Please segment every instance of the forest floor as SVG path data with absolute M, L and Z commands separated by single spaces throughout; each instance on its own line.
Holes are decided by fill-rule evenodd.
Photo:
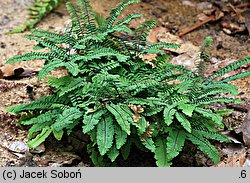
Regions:
M 37 81 L 37 73 L 43 66 L 43 61 L 33 61 L 17 63 L 5 66 L 5 62 L 14 55 L 31 51 L 36 43 L 22 37 L 29 32 L 14 34 L 4 34 L 16 27 L 21 25 L 27 19 L 28 13 L 25 5 L 33 0 L 6 0 L 0 2 L 0 71 L 2 71 L 2 80 L 0 75 L 0 166 L 92 166 L 92 165 L 86 154 L 81 152 L 85 145 L 81 141 L 81 136 L 77 134 L 66 139 L 62 142 L 56 142 L 52 139 L 42 145 L 34 152 L 27 154 L 17 153 L 9 150 L 10 146 L 17 148 L 25 148 L 27 129 L 21 126 L 17 123 L 18 117 L 4 111 L 4 108 L 21 103 L 28 103 L 45 95 L 48 95 L 51 91 L 45 80 Z M 129 6 L 124 13 L 139 13 L 145 16 L 137 21 L 132 22 L 131 27 L 137 26 L 140 21 L 151 19 L 157 20 L 158 24 L 150 33 L 148 40 L 154 42 L 160 41 L 165 42 L 172 42 L 181 44 L 181 49 L 172 54 L 171 62 L 183 65 L 190 68 L 194 67 L 194 61 L 200 46 L 205 38 L 209 35 L 214 38 L 214 44 L 211 50 L 211 62 L 206 70 L 208 72 L 250 55 L 250 33 L 248 32 L 250 19 L 249 11 L 245 10 L 250 6 L 239 7 L 236 0 L 230 7 L 228 4 L 232 1 L 225 1 L 225 5 L 229 10 L 223 10 L 223 5 L 220 6 L 213 3 L 213 1 L 193 0 L 186 1 L 180 0 L 144 0 L 140 3 Z M 235 143 L 228 145 L 216 145 L 221 151 L 222 160 L 218 166 L 244 166 L 249 165 L 248 149 L 247 149 L 241 134 L 236 134 L 237 130 L 243 123 L 247 113 L 250 109 L 250 77 L 232 82 L 239 88 L 239 93 L 238 98 L 243 100 L 244 104 L 236 106 L 231 105 L 227 106 L 220 105 L 219 108 L 231 108 L 235 110 L 225 118 L 224 121 L 228 131 Z M 58 32 L 62 32 L 65 28 L 69 19 L 65 6 L 61 5 L 41 22 L 37 27 Z M 187 147 L 174 163 L 175 166 L 213 166 L 210 160 L 199 151 L 195 151 L 195 154 L 190 154 L 189 148 L 194 147 Z M 103 15 L 107 15 L 110 9 L 116 5 L 121 0 L 90 0 L 94 10 Z M 123 162 L 120 166 L 156 166 L 150 161 L 144 163 L 143 159 L 150 159 L 151 155 L 144 155 L 140 160 L 129 157 L 130 163 Z M 213 16 L 216 18 L 212 21 L 201 26 L 181 36 L 179 34 L 197 24 Z M 15 77 L 15 73 L 20 68 L 25 71 L 22 77 Z M 65 74 L 64 70 L 52 71 L 52 75 L 57 76 Z M 250 66 L 241 68 L 241 71 L 250 70 Z M 216 11 L 212 9 L 217 9 L 216 16 L 212 14 Z M 243 17 L 243 22 L 238 20 Z M 239 11 L 242 16 L 239 16 Z

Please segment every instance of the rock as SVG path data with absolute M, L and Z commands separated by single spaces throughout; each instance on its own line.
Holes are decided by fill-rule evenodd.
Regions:
M 182 5 L 186 6 L 195 7 L 196 6 L 193 2 L 186 0 L 184 1 L 182 1 Z
M 229 35 L 233 34 L 232 33 L 231 30 L 224 28 L 223 27 L 223 32 Z
M 204 10 L 211 9 L 213 7 L 212 3 L 208 2 L 200 2 L 202 3 L 198 3 L 196 6 L 198 10 Z
M 194 61 L 196 57 L 197 59 L 198 53 L 196 52 L 187 52 L 189 53 L 184 53 L 178 56 L 173 58 L 170 62 L 174 64 L 181 65 L 187 68 L 192 70 L 193 72 L 195 68 L 195 63 Z
M 217 58 L 213 57 L 210 59 L 210 61 L 213 65 L 214 64 L 218 63 L 219 61 Z
M 13 152 L 20 153 L 24 153 L 29 151 L 29 149 L 28 145 L 21 141 L 17 141 L 15 142 L 14 142 L 10 145 L 8 149 Z

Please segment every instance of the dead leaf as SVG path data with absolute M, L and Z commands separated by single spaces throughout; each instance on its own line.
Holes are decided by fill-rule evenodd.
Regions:
M 147 41 L 151 43 L 155 43 L 159 41 L 158 38 L 158 34 L 163 34 L 167 32 L 168 32 L 170 31 L 166 28 L 161 26 L 162 27 L 156 27 L 152 29 L 151 30 L 149 33 L 148 38 L 147 36 Z
M 12 65 L 8 64 L 8 65 L 3 66 L 1 69 L 3 73 L 3 77 L 7 77 L 15 75 L 14 74 L 14 67 Z
M 135 114 L 133 114 L 132 117 L 135 123 L 136 122 L 137 123 L 141 118 L 141 116 L 137 113 Z
M 127 106 L 129 107 L 136 113 L 140 113 L 144 112 L 144 108 L 142 107 L 140 106 L 142 105 L 138 105 L 130 104 Z
M 239 25 L 239 24 L 228 21 L 222 21 L 221 24 L 223 27 L 224 32 L 228 34 L 232 34 L 241 32 L 245 31 L 245 26 L 243 25 Z
M 246 160 L 245 155 L 246 157 L 246 152 L 242 152 L 238 154 L 236 154 L 230 157 L 225 160 L 220 162 L 215 166 L 213 167 L 242 167 L 244 163 Z
M 153 132 L 154 130 L 150 128 L 150 124 L 147 120 L 146 125 L 146 132 L 143 133 L 141 137 L 141 140 L 146 141 L 146 140 L 148 137 L 152 137 Z
M 198 52 L 186 52 L 188 53 L 184 53 L 176 57 L 175 57 L 170 61 L 172 64 L 181 65 L 192 70 L 193 72 L 195 69 L 195 59 L 197 58 L 198 54 Z
M 224 13 L 221 11 L 217 10 L 216 12 L 215 10 L 215 20 L 218 20 L 224 16 Z
M 25 70 L 24 68 L 20 67 L 18 67 L 18 68 L 12 65 L 8 65 L 10 64 L 6 65 L 1 68 L 0 69 L 0 79 L 20 79 L 26 77 L 30 77 L 38 73 L 37 71 L 29 70 Z
M 144 112 L 144 108 L 139 105 L 129 104 L 128 107 L 130 107 L 133 111 L 135 114 L 132 115 L 132 117 L 134 121 L 134 122 L 138 122 L 139 121 L 141 117 L 139 113 L 140 113 Z
M 246 160 L 246 150 L 242 145 L 230 144 L 225 148 L 221 150 L 222 155 L 226 158 L 213 167 L 242 167 Z

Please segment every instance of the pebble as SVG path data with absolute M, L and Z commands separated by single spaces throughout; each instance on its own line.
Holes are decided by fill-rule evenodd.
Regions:
M 15 142 L 14 142 L 10 145 L 8 149 L 11 151 L 19 153 L 24 153 L 29 151 L 29 149 L 28 145 L 21 141 L 17 141 Z
M 227 33 L 225 34 L 231 35 L 232 34 L 231 30 L 224 28 L 223 29 L 224 33 Z
M 212 57 L 210 60 L 211 63 L 214 64 L 218 63 L 218 59 L 216 57 Z
M 213 5 L 211 4 L 213 3 L 207 2 L 200 2 L 202 3 L 198 3 L 196 6 L 198 10 L 204 10 L 211 9 Z
M 185 6 L 195 7 L 196 6 L 193 2 L 186 0 L 181 2 L 183 3 L 182 4 Z

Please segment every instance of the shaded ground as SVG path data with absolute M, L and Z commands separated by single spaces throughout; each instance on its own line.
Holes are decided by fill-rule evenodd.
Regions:
M 15 141 L 27 142 L 26 138 L 27 130 L 23 128 L 16 123 L 17 117 L 4 112 L 4 108 L 21 103 L 27 103 L 40 97 L 49 94 L 51 91 L 44 80 L 38 81 L 36 73 L 42 68 L 44 62 L 34 61 L 13 64 L 9 66 L 4 65 L 7 59 L 19 53 L 31 51 L 35 43 L 23 38 L 23 34 L 4 35 L 13 28 L 22 24 L 28 13 L 25 7 L 25 3 L 31 2 L 31 0 L 8 0 L 0 2 L 0 68 L 4 69 L 11 75 L 14 69 L 19 68 L 31 71 L 30 77 L 17 80 L 0 79 L 0 166 L 91 166 L 90 161 L 82 154 L 74 154 L 85 145 L 80 141 L 73 143 L 74 140 L 65 139 L 58 148 L 52 148 L 49 142 L 45 146 L 46 148 L 40 152 L 32 155 L 19 155 L 15 155 L 4 148 L 9 146 Z M 150 35 L 151 41 L 174 41 L 178 40 L 182 44 L 190 43 L 184 49 L 183 53 L 175 53 L 178 59 L 174 61 L 185 65 L 187 60 L 193 60 L 195 56 L 195 52 L 206 36 L 211 35 L 214 39 L 214 44 L 211 55 L 214 60 L 208 68 L 209 72 L 214 68 L 220 67 L 233 61 L 250 55 L 250 40 L 247 31 L 237 34 L 231 35 L 225 34 L 217 22 L 205 25 L 181 37 L 173 37 L 173 35 L 178 35 L 178 32 L 199 22 L 197 16 L 203 12 L 205 8 L 209 9 L 209 4 L 201 9 L 197 8 L 200 2 L 207 2 L 200 0 L 190 0 L 191 5 L 184 5 L 182 0 L 171 0 L 167 1 L 161 0 L 144 0 L 140 3 L 131 6 L 124 12 L 129 13 L 140 13 L 144 15 L 144 19 L 153 19 L 158 21 L 158 28 L 153 30 Z M 246 116 L 246 111 L 250 109 L 249 105 L 250 101 L 250 77 L 233 82 L 239 87 L 239 96 L 245 103 L 242 110 L 233 107 L 236 111 L 231 114 L 227 119 L 227 126 L 233 129 L 239 127 Z M 63 31 L 69 19 L 64 6 L 62 5 L 53 13 L 52 13 L 37 26 L 41 28 L 53 30 L 58 32 Z M 183 152 L 179 159 L 175 160 L 175 166 L 212 166 L 211 162 L 203 155 L 197 153 L 196 149 L 187 145 L 188 149 Z M 107 15 L 111 7 L 115 6 L 120 0 L 89 0 L 96 11 L 103 15 Z M 148 159 L 150 155 L 142 155 L 142 160 L 135 160 L 130 156 L 131 163 L 124 163 L 123 166 L 150 166 L 150 164 L 143 163 L 143 156 Z M 52 74 L 57 76 L 65 74 L 65 70 L 53 71 Z M 243 151 L 242 157 L 246 157 L 246 151 Z M 234 164 L 231 166 L 242 166 L 242 164 Z M 191 153 L 196 153 L 196 155 L 190 158 Z M 134 22 L 131 26 L 135 26 L 138 22 Z M 218 145 L 219 148 L 223 148 L 223 145 Z M 244 70 L 250 70 L 247 66 Z M 193 67 L 192 63 L 187 66 Z M 228 106 L 219 106 L 223 108 Z

